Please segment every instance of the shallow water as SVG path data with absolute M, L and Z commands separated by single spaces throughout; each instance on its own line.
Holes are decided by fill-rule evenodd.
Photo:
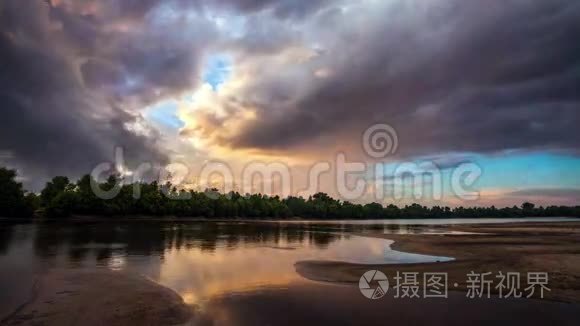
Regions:
M 419 255 L 399 252 L 389 249 L 392 241 L 351 235 L 371 230 L 389 233 L 412 233 L 433 232 L 433 226 L 312 223 L 197 222 L 193 223 L 146 222 L 96 222 L 92 223 L 63 223 L 18 225 L 0 224 L 0 319 L 26 299 L 36 275 L 52 268 L 77 268 L 122 270 L 142 274 L 179 293 L 188 304 L 194 305 L 201 311 L 199 315 L 217 324 L 216 309 L 234 309 L 247 305 L 246 310 L 260 315 L 261 298 L 266 294 L 281 302 L 293 300 L 296 290 L 329 295 L 328 299 L 347 306 L 341 307 L 327 306 L 329 315 L 335 309 L 363 309 L 365 300 L 355 286 L 320 284 L 304 279 L 296 273 L 294 263 L 304 260 L 342 261 L 361 264 L 410 263 L 445 261 L 453 258 Z M 318 296 L 307 296 L 294 303 L 306 309 L 311 306 L 325 306 Z M 283 312 L 274 313 L 265 305 L 263 318 L 280 316 Z M 335 296 L 345 293 L 356 298 L 336 300 Z M 357 324 L 355 319 L 346 324 Z M 259 322 L 269 323 L 261 318 Z M 337 321 L 327 320 L 333 324 Z
M 319 224 L 337 224 L 360 225 L 449 225 L 472 224 L 493 224 L 539 222 L 563 222 L 580 221 L 580 218 L 564 217 L 537 217 L 529 218 L 523 217 L 521 218 L 451 218 L 429 219 L 392 219 L 370 220 L 337 220 L 315 221 L 281 221 L 278 223 L 295 223 L 302 224 L 306 223 Z

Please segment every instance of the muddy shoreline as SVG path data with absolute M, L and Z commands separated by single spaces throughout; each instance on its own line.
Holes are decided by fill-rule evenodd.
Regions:
M 519 272 L 522 276 L 522 289 L 527 286 L 526 273 L 531 272 L 549 272 L 549 292 L 544 292 L 544 299 L 548 300 L 573 303 L 580 303 L 580 223 L 575 222 L 557 223 L 543 223 L 497 224 L 453 226 L 440 226 L 437 231 L 455 231 L 481 233 L 485 234 L 453 235 L 401 235 L 377 233 L 365 233 L 360 235 L 394 240 L 393 249 L 410 253 L 454 257 L 455 261 L 440 263 L 382 265 L 362 265 L 339 262 L 303 261 L 296 264 L 296 271 L 304 277 L 316 281 L 350 283 L 357 283 L 364 272 L 373 269 L 382 271 L 391 279 L 395 277 L 397 272 L 441 272 L 448 273 L 450 290 L 467 292 L 467 274 L 473 271 L 477 273 L 491 272 L 493 277 L 500 272 Z M 491 292 L 498 295 L 498 290 L 492 287 Z
M 31 289 L 29 297 L 14 309 L 10 314 L 1 317 L 0 325 L 104 325 L 117 326 L 134 325 L 181 325 L 189 321 L 193 316 L 193 308 L 186 305 L 181 297 L 175 292 L 143 277 L 122 272 L 106 271 L 71 270 L 52 270 L 47 273 L 37 277 Z

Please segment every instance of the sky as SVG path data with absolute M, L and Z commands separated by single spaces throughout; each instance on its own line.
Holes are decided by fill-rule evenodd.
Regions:
M 205 184 L 200 172 L 210 162 L 222 162 L 232 170 L 237 183 L 253 183 L 242 178 L 244 168 L 252 162 L 282 163 L 292 171 L 292 194 L 308 194 L 309 171 L 317 163 L 330 162 L 332 171 L 321 177 L 316 189 L 341 198 L 334 176 L 337 154 L 345 155 L 348 161 L 365 163 L 366 169 L 358 174 L 367 180 L 393 181 L 392 170 L 404 163 L 433 162 L 448 179 L 461 164 L 474 163 L 482 173 L 469 188 L 479 194 L 467 202 L 446 188 L 442 198 L 385 198 L 381 203 L 468 206 L 490 205 L 513 206 L 529 200 L 541 205 L 576 205 L 580 203 L 580 47 L 580 2 L 572 0 L 533 1 L 529 0 L 221 0 L 0 0 L 0 164 L 17 169 L 26 188 L 36 192 L 53 175 L 66 175 L 73 179 L 90 172 L 99 163 L 113 161 L 116 148 L 122 148 L 128 171 L 147 161 L 161 167 L 179 163 L 189 168 L 184 186 Z M 380 159 L 367 154 L 363 146 L 365 130 L 376 124 L 386 124 L 396 131 L 397 149 Z M 411 189 L 430 185 L 430 181 L 416 180 L 403 186 Z M 364 196 L 353 201 L 368 202 L 373 198 Z

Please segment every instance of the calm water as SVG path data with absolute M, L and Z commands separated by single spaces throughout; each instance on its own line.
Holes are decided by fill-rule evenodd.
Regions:
M 397 219 L 375 220 L 339 220 L 317 221 L 282 221 L 279 223 L 297 223 L 301 224 L 306 223 L 318 224 L 359 225 L 431 225 L 448 225 L 471 224 L 494 224 L 530 222 L 559 222 L 580 221 L 580 218 L 560 217 L 535 217 L 533 218 L 452 218 L 430 219 Z
M 193 223 L 144 222 L 105 223 L 70 223 L 14 225 L 0 223 L 0 319 L 25 300 L 37 275 L 53 268 L 77 268 L 122 270 L 142 274 L 179 293 L 187 303 L 199 309 L 200 322 L 215 325 L 245 324 L 250 325 L 312 323 L 343 324 L 382 324 L 382 318 L 388 318 L 388 311 L 411 312 L 413 307 L 429 310 L 443 322 L 450 324 L 441 313 L 441 306 L 449 307 L 466 306 L 464 311 L 475 310 L 479 306 L 493 306 L 490 301 L 465 303 L 463 295 L 455 294 L 443 302 L 414 302 L 384 300 L 380 310 L 376 303 L 362 297 L 357 287 L 334 284 L 321 284 L 304 279 L 295 272 L 294 263 L 304 260 L 328 260 L 367 264 L 388 263 L 410 263 L 443 261 L 453 258 L 428 256 L 396 252 L 389 248 L 391 241 L 355 236 L 352 232 L 379 231 L 390 233 L 431 233 L 435 226 L 429 225 L 303 223 L 234 223 L 201 222 Z M 533 323 L 557 314 L 560 322 L 567 323 L 580 311 L 576 306 L 519 300 L 507 304 L 514 309 L 531 310 Z M 410 314 L 408 321 L 421 322 L 421 316 Z

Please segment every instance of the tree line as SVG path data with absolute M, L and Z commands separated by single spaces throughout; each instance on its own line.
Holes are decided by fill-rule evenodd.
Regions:
M 221 193 L 214 189 L 208 189 L 204 191 L 192 191 L 180 190 L 169 184 L 160 184 L 156 182 L 139 184 L 140 196 L 135 198 L 133 184 L 122 185 L 118 190 L 118 194 L 110 199 L 99 198 L 92 189 L 91 182 L 96 182 L 87 174 L 74 183 L 64 176 L 57 176 L 48 182 L 40 194 L 27 192 L 17 180 L 16 171 L 0 167 L 0 217 L 34 217 L 64 218 L 74 215 L 84 215 L 113 217 L 118 216 L 161 216 L 223 218 L 290 218 L 297 217 L 315 219 L 380 219 L 421 218 L 546 217 L 569 216 L 580 217 L 580 206 L 571 207 L 561 206 L 537 207 L 531 203 L 525 203 L 520 206 L 502 208 L 490 207 L 428 207 L 416 204 L 399 207 L 393 204 L 386 206 L 376 203 L 371 203 L 363 205 L 335 199 L 324 193 L 317 193 L 307 198 L 290 196 L 285 198 L 260 194 L 249 194 L 243 195 L 237 192 Z M 117 183 L 118 177 L 110 176 L 106 182 L 97 183 L 102 190 L 111 190 Z

